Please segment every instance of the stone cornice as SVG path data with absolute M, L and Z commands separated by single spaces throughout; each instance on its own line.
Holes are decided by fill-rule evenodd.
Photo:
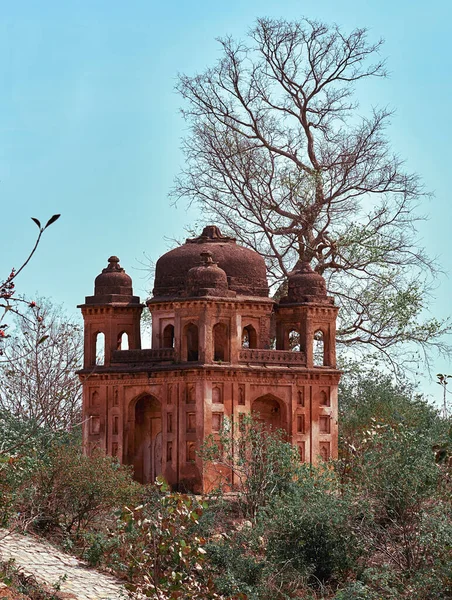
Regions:
M 192 307 L 207 308 L 220 304 L 224 307 L 234 309 L 232 310 L 251 308 L 254 310 L 259 309 L 267 312 L 270 309 L 275 305 L 275 301 L 270 298 L 248 297 L 239 297 L 235 298 L 214 298 L 210 297 L 190 298 L 173 298 L 166 300 L 162 298 L 151 299 L 146 302 L 147 306 L 155 310 L 176 310 L 182 308 Z
M 160 384 L 184 381 L 193 383 L 204 380 L 250 382 L 275 384 L 275 379 L 279 379 L 282 386 L 290 381 L 295 382 L 301 380 L 305 382 L 314 382 L 328 385 L 337 384 L 342 373 L 338 370 L 323 367 L 318 369 L 300 369 L 288 368 L 284 369 L 278 368 L 247 367 L 243 368 L 238 367 L 218 368 L 212 368 L 173 370 L 168 370 L 163 373 L 155 371 L 148 372 L 144 371 L 138 371 L 134 373 L 127 371 L 122 372 L 116 371 L 93 372 L 86 369 L 77 372 L 84 383 L 90 380 L 97 383 L 101 381 L 104 385 L 129 384 Z
M 104 315 L 109 313 L 117 315 L 121 313 L 126 313 L 133 312 L 139 310 L 141 311 L 146 306 L 143 304 L 138 304 L 114 303 L 109 304 L 84 304 L 76 306 L 81 309 L 83 315 L 96 315 L 100 314 Z

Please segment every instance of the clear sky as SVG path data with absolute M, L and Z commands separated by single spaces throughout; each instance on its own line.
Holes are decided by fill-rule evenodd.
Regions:
M 397 109 L 390 132 L 394 150 L 407 159 L 407 170 L 420 172 L 427 188 L 436 193 L 421 209 L 430 219 L 420 227 L 420 237 L 431 255 L 438 256 L 445 273 L 429 306 L 431 313 L 441 318 L 451 314 L 451 216 L 450 193 L 452 121 L 450 99 L 452 95 L 451 3 L 444 0 L 317 1 L 231 0 L 224 2 L 201 1 L 97 0 L 0 0 L 0 195 L 2 223 L 1 278 L 5 277 L 13 266 L 18 267 L 33 243 L 37 228 L 30 219 L 31 215 L 44 221 L 55 213 L 62 213 L 61 219 L 46 232 L 36 257 L 16 282 L 20 292 L 31 296 L 38 293 L 64 305 L 70 313 L 92 292 L 94 278 L 106 264 L 107 257 L 115 253 L 134 280 L 135 292 L 144 297 L 152 286 L 140 268 L 145 256 L 155 259 L 170 247 L 167 238 L 185 238 L 184 227 L 196 220 L 197 210 L 170 206 L 167 195 L 182 162 L 179 143 L 187 128 L 179 114 L 181 100 L 173 90 L 178 72 L 193 74 L 212 64 L 220 54 L 215 38 L 230 34 L 240 39 L 259 16 L 294 19 L 304 16 L 340 25 L 346 30 L 367 26 L 372 40 L 383 36 L 391 78 L 366 87 L 366 95 L 360 97 L 363 105 L 389 105 Z M 435 372 L 452 372 L 452 366 L 438 359 Z M 439 394 L 433 385 L 423 379 L 423 388 Z

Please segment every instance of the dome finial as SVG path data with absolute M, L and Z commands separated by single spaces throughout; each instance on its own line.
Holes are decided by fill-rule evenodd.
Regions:
M 120 266 L 118 257 L 113 255 L 108 258 L 108 264 L 107 268 L 103 270 L 103 272 L 107 272 L 116 271 L 124 272 L 124 269 Z
M 203 230 L 201 236 L 202 237 L 204 237 L 212 239 L 219 239 L 224 237 L 221 232 L 218 226 L 205 226 Z
M 200 253 L 201 258 L 201 262 L 204 266 L 215 265 L 218 263 L 214 261 L 213 260 L 213 256 L 212 252 L 208 251 L 204 251 Z
M 236 243 L 236 239 L 234 238 L 223 235 L 221 231 L 218 226 L 214 225 L 205 226 L 200 236 L 193 238 L 188 238 L 185 243 L 195 243 L 199 244 L 212 243 Z

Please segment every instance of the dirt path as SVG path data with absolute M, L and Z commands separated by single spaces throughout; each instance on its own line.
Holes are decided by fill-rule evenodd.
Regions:
M 47 585 L 53 585 L 59 583 L 61 591 L 72 594 L 78 600 L 118 600 L 128 597 L 123 587 L 115 578 L 88 568 L 85 564 L 74 558 L 65 554 L 46 542 L 37 541 L 33 538 L 13 533 L 9 534 L 4 530 L 0 530 L 0 558 L 5 561 L 14 558 L 16 567 L 27 575 L 32 575 L 39 581 Z

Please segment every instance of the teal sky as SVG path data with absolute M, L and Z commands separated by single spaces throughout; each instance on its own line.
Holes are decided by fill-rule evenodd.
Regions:
M 395 150 L 406 159 L 407 169 L 421 174 L 427 187 L 436 195 L 420 209 L 430 220 L 420 226 L 420 237 L 431 255 L 437 256 L 445 272 L 436 291 L 436 299 L 427 303 L 432 314 L 439 317 L 449 316 L 452 296 L 451 221 L 450 192 L 452 120 L 450 102 L 452 94 L 451 3 L 444 1 L 363 1 L 281 2 L 261 0 L 218 2 L 174 0 L 166 3 L 150 0 L 108 1 L 82 0 L 0 2 L 0 191 L 2 218 L 1 278 L 13 267 L 18 267 L 33 243 L 36 230 L 30 216 L 45 220 L 55 213 L 62 213 L 61 219 L 46 232 L 36 257 L 17 282 L 18 291 L 32 297 L 36 292 L 64 305 L 70 313 L 92 292 L 94 278 L 106 264 L 107 257 L 115 253 L 134 280 L 135 291 L 144 297 L 152 286 L 140 268 L 147 255 L 155 260 L 171 245 L 166 238 L 185 238 L 184 227 L 196 220 L 197 210 L 170 206 L 167 195 L 182 162 L 179 146 L 186 128 L 179 114 L 180 99 L 173 90 L 178 72 L 193 74 L 214 63 L 220 52 L 215 38 L 230 34 L 240 39 L 259 16 L 294 19 L 304 16 L 340 25 L 346 30 L 367 26 L 371 39 L 385 38 L 383 53 L 387 58 L 391 78 L 368 85 L 359 96 L 363 107 L 389 105 L 397 110 L 389 133 Z M 452 372 L 452 366 L 438 359 L 434 372 Z M 439 394 L 434 385 L 429 385 L 425 374 L 420 374 L 424 390 Z

